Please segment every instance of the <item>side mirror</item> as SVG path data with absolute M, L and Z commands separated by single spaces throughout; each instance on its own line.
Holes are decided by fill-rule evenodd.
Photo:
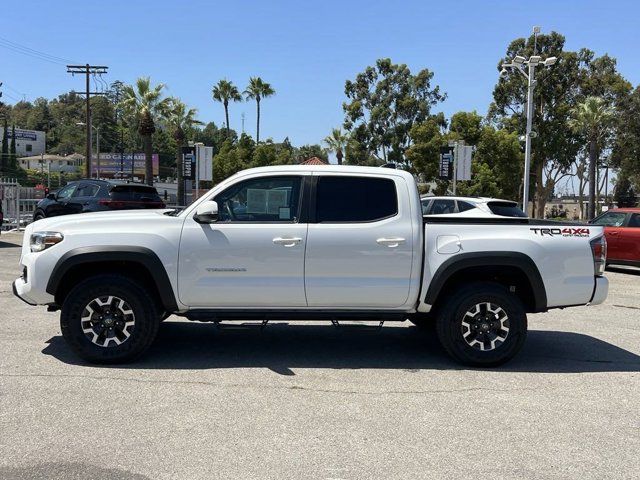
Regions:
M 217 202 L 213 201 L 206 201 L 201 204 L 197 209 L 193 217 L 196 222 L 202 224 L 209 224 L 214 223 L 218 221 L 218 206 Z
M 57 198 L 56 194 L 54 193 L 51 193 L 47 194 L 46 198 L 50 200 L 56 200 Z

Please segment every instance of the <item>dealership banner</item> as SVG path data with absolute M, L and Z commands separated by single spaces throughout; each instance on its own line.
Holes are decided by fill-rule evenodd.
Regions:
M 121 158 L 121 153 L 100 153 L 100 175 L 106 177 L 113 177 L 118 172 L 122 171 L 129 176 L 132 172 L 132 160 L 133 162 L 133 175 L 141 176 L 145 176 L 145 157 L 144 153 L 124 153 Z M 159 154 L 152 154 L 153 175 L 156 176 L 159 174 Z M 97 173 L 98 165 L 97 158 L 92 155 L 92 171 Z

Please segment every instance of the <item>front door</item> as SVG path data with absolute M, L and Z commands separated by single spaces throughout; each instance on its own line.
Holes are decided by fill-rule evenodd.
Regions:
M 304 258 L 307 236 L 307 223 L 300 223 L 300 212 L 303 175 L 268 175 L 243 181 L 240 179 L 215 197 L 219 208 L 219 221 L 211 224 L 199 224 L 190 217 L 185 220 L 180 245 L 178 281 L 179 297 L 181 302 L 191 307 L 202 308 L 260 307 L 264 308 L 303 307 L 307 306 L 304 288 Z
M 326 174 L 317 177 L 315 216 L 310 217 L 305 269 L 305 277 L 308 306 L 313 307 L 379 309 L 403 306 L 407 302 L 410 288 L 414 248 L 413 241 L 413 220 L 411 215 L 406 183 L 402 177 L 333 175 Z
M 640 213 L 630 213 L 626 226 L 620 229 L 618 242 L 620 246 L 620 259 L 631 262 L 640 263 Z
M 607 258 L 619 260 L 624 257 L 620 245 L 620 234 L 623 226 L 626 220 L 627 215 L 625 212 L 613 211 L 608 211 L 593 220 L 593 224 L 603 226 L 605 227 L 605 235 L 607 243 Z

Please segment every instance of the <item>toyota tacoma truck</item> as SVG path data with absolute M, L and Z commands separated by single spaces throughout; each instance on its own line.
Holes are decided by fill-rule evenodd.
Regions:
M 60 310 L 61 331 L 70 348 L 87 361 L 99 363 L 130 362 L 151 345 L 162 320 L 172 314 L 200 321 L 263 320 L 342 320 L 411 321 L 419 325 L 433 324 L 444 349 L 460 363 L 477 366 L 495 366 L 512 358 L 522 347 L 527 331 L 527 314 L 551 309 L 603 303 L 609 289 L 604 273 L 606 249 L 602 226 L 574 225 L 520 218 L 465 218 L 459 215 L 424 216 L 414 176 L 407 172 L 377 167 L 326 166 L 275 166 L 244 170 L 225 180 L 184 210 L 124 211 L 89 213 L 41 220 L 26 227 L 20 260 L 22 275 L 12 284 L 15 295 L 31 305 L 47 305 L 51 311 Z

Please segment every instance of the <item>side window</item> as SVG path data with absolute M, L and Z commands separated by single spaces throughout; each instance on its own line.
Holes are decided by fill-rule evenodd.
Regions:
M 640 214 L 635 213 L 631 215 L 628 225 L 628 227 L 633 228 L 640 228 Z
M 76 184 L 72 184 L 65 187 L 60 190 L 57 194 L 57 198 L 60 199 L 67 199 L 71 197 L 76 187 Z
M 474 208 L 474 207 L 471 203 L 463 201 L 458 200 L 457 203 L 458 208 L 458 212 L 462 212 L 470 210 Z
M 395 215 L 398 211 L 397 196 L 395 183 L 392 179 L 369 177 L 330 176 L 320 176 L 318 180 L 317 189 L 316 213 L 318 222 L 367 222 L 380 220 Z
M 425 199 L 423 200 L 421 200 L 422 209 L 422 213 L 423 215 L 427 215 L 429 213 L 430 203 L 431 205 L 431 200 Z
M 232 186 L 218 195 L 215 199 L 218 204 L 220 222 L 296 222 L 299 217 L 301 178 L 293 176 L 271 177 L 255 178 Z
M 455 201 L 448 199 L 438 199 L 433 201 L 432 207 L 430 213 L 435 215 L 442 214 L 450 214 L 455 213 Z
M 73 194 L 73 197 L 92 197 L 96 195 L 99 189 L 98 185 L 92 184 L 81 184 L 75 191 Z
M 615 227 L 619 227 L 623 225 L 626 217 L 626 213 L 620 212 L 608 212 L 594 220 L 592 224 L 597 225 Z

